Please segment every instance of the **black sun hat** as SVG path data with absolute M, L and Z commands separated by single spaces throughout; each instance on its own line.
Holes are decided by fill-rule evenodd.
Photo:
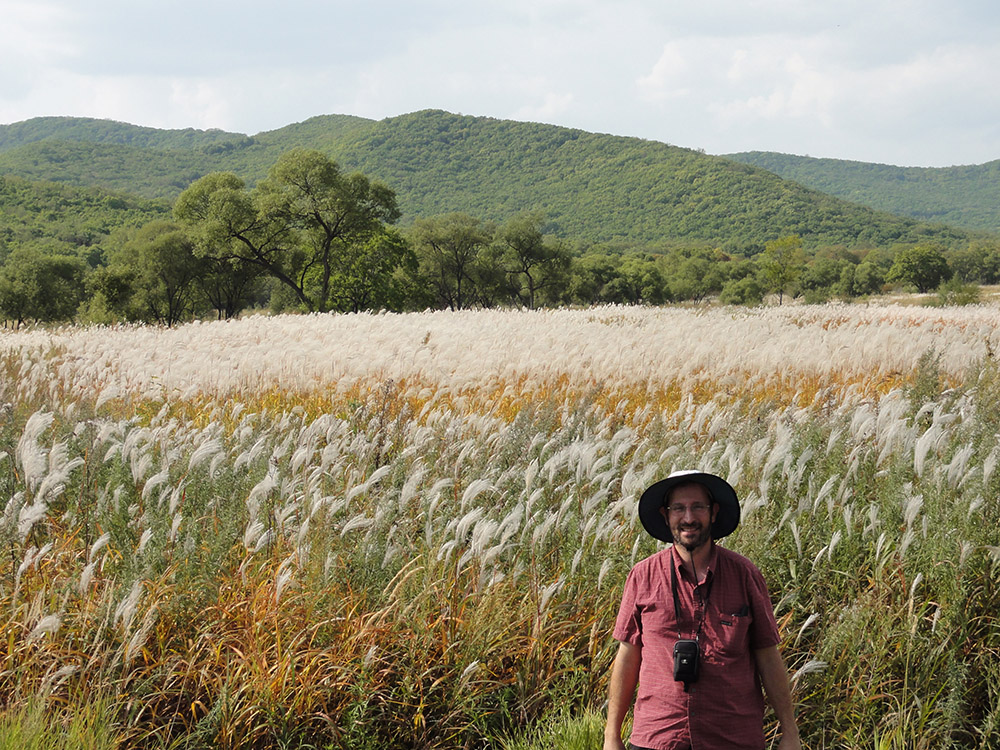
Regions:
M 640 521 L 647 532 L 655 538 L 665 542 L 673 542 L 672 533 L 660 509 L 665 503 L 667 496 L 674 487 L 682 484 L 697 483 L 706 487 L 714 503 L 718 503 L 719 509 L 711 528 L 712 539 L 719 539 L 732 533 L 738 526 L 740 519 L 740 506 L 735 490 L 727 481 L 715 475 L 695 470 L 683 470 L 674 473 L 650 486 L 640 497 L 638 510 Z

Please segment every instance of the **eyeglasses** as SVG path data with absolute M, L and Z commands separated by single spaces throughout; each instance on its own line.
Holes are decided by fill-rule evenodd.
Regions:
M 685 512 L 690 511 L 696 515 L 700 515 L 709 511 L 711 506 L 703 503 L 695 503 L 697 504 L 685 505 L 673 505 L 665 506 L 668 513 L 675 516 L 682 516 Z

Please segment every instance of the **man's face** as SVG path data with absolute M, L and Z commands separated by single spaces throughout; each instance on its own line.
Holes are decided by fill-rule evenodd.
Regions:
M 694 551 L 711 540 L 711 528 L 716 516 L 718 507 L 712 504 L 704 487 L 698 484 L 689 484 L 675 488 L 670 494 L 661 510 L 671 531 L 675 543 L 679 544 L 689 551 Z

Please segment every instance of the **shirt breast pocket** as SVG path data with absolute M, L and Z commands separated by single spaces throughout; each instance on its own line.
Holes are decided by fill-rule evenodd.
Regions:
M 749 632 L 752 621 L 752 615 L 748 605 L 732 611 L 724 610 L 717 615 L 715 626 L 718 652 L 722 658 L 733 657 L 745 654 L 749 647 Z

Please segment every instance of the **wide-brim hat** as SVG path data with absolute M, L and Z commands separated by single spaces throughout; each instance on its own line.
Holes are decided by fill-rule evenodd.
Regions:
M 685 470 L 676 472 L 650 486 L 640 497 L 638 513 L 640 521 L 647 532 L 655 538 L 665 542 L 673 542 L 673 537 L 669 525 L 660 510 L 664 505 L 668 495 L 673 488 L 682 484 L 697 483 L 707 487 L 713 501 L 719 505 L 718 512 L 711 528 L 712 539 L 722 538 L 732 533 L 739 526 L 740 516 L 740 506 L 735 490 L 727 481 L 715 475 L 695 470 Z

